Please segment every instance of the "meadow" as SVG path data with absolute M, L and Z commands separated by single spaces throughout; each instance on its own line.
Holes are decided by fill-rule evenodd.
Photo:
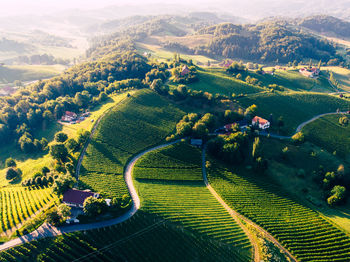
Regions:
M 101 121 L 92 140 L 87 149 L 82 165 L 82 170 L 80 178 L 80 183 L 81 187 L 87 187 L 95 191 L 101 192 L 103 196 L 113 197 L 122 195 L 128 193 L 126 185 L 123 178 L 124 167 L 129 159 L 135 154 L 153 145 L 160 143 L 168 134 L 174 130 L 176 122 L 181 118 L 184 112 L 174 106 L 167 100 L 155 93 L 149 90 L 140 90 L 117 107 L 108 112 Z
M 339 118 L 343 116 L 339 114 L 337 115 L 332 115 L 324 116 L 310 123 L 304 127 L 302 131 L 303 131 L 305 135 L 307 140 L 325 149 L 331 153 L 336 152 L 336 154 L 345 157 L 349 155 L 350 151 L 350 137 L 349 139 L 350 131 L 350 126 L 343 126 L 339 124 Z
M 268 231 L 300 261 L 348 261 L 350 258 L 350 240 L 349 236 L 319 215 L 318 213 L 307 207 L 288 195 L 279 187 L 267 182 L 261 177 L 254 175 L 236 173 L 225 167 L 214 160 L 210 159 L 212 166 L 208 169 L 209 182 L 220 195 L 228 205 Z
M 193 233 L 212 240 L 219 241 L 224 245 L 232 246 L 235 250 L 232 259 L 235 261 L 249 261 L 252 255 L 250 242 L 244 232 L 215 198 L 211 194 L 204 184 L 203 180 L 199 181 L 200 177 L 198 173 L 198 180 L 194 181 L 194 175 L 189 175 L 186 170 L 192 169 L 194 163 L 199 171 L 201 167 L 201 151 L 184 143 L 171 146 L 143 156 L 137 163 L 136 168 L 133 172 L 133 176 L 135 180 L 135 184 L 141 199 L 141 209 L 145 212 L 161 217 L 173 223 L 178 224 Z M 152 169 L 145 178 L 144 173 L 139 171 L 147 169 L 145 162 L 149 166 L 162 166 L 161 170 Z M 164 162 L 164 154 L 167 158 Z

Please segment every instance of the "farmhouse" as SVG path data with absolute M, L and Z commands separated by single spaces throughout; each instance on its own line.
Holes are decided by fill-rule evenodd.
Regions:
M 310 69 L 309 69 L 305 67 L 303 69 L 302 67 L 299 71 L 303 76 L 313 78 L 319 76 L 320 72 L 320 70 L 318 68 L 314 67 Z
M 67 204 L 69 206 L 74 207 L 83 208 L 83 206 L 85 199 L 91 196 L 96 198 L 100 197 L 98 193 L 91 192 L 88 190 L 83 190 L 85 191 L 74 189 L 69 189 L 64 193 L 63 198 L 63 203 Z
M 222 63 L 219 64 L 219 65 L 225 68 L 228 68 L 232 65 L 233 61 L 229 59 L 224 60 Z
M 183 76 L 187 75 L 190 71 L 188 67 L 186 66 L 188 65 L 184 65 L 180 74 L 182 76 Z
M 267 120 L 257 116 L 255 116 L 252 120 L 252 125 L 255 126 L 260 127 L 258 128 L 265 130 L 263 129 L 268 129 L 270 126 L 270 122 Z
M 73 112 L 67 111 L 66 110 L 65 115 L 62 116 L 61 121 L 65 122 L 69 122 L 77 120 L 77 114 Z

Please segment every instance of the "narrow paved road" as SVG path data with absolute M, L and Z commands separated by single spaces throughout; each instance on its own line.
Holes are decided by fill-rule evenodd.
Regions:
M 223 206 L 237 222 L 244 230 L 253 245 L 254 251 L 254 262 L 260 262 L 260 258 L 259 249 L 258 245 L 252 236 L 252 235 L 241 222 L 239 219 L 243 220 L 247 224 L 253 227 L 273 243 L 292 261 L 297 262 L 297 259 L 285 248 L 271 235 L 265 230 L 250 220 L 229 207 L 224 201 L 217 193 L 213 187 L 209 184 L 206 171 L 206 160 L 205 156 L 206 152 L 206 148 L 204 145 L 202 152 L 202 168 L 204 183 L 211 193 Z
M 130 210 L 121 216 L 117 218 L 105 221 L 98 222 L 87 224 L 80 224 L 60 227 L 58 228 L 50 225 L 46 223 L 44 224 L 36 230 L 28 234 L 18 238 L 11 240 L 0 245 L 0 251 L 2 251 L 16 246 L 30 241 L 41 239 L 41 238 L 52 237 L 66 233 L 69 233 L 79 231 L 89 230 L 106 227 L 118 224 L 123 222 L 127 220 L 133 216 L 137 211 L 140 207 L 140 199 L 134 186 L 132 179 L 132 170 L 135 164 L 139 158 L 146 154 L 150 152 L 179 142 L 179 140 L 173 142 L 161 145 L 156 146 L 140 153 L 132 158 L 129 162 L 125 169 L 124 176 L 127 185 L 132 199 L 133 204 Z

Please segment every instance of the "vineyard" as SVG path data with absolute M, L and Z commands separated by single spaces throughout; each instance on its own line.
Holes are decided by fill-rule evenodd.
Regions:
M 8 188 L 0 189 L 0 217 L 1 233 L 9 229 L 14 228 L 18 224 L 24 222 L 27 218 L 31 216 L 37 211 L 43 207 L 51 201 L 54 197 L 50 188 L 40 189 L 33 189 L 22 187 L 12 187 Z
M 328 222 L 314 211 L 287 196 L 276 186 L 262 182 L 255 177 L 250 177 L 246 175 L 243 177 L 232 173 L 227 169 L 218 165 L 212 160 L 212 167 L 208 170 L 209 182 L 221 196 L 227 204 L 268 231 L 283 245 L 287 248 L 301 261 L 350 261 L 350 237 Z
M 56 238 L 47 239 L 31 242 L 0 253 L 0 261 L 12 262 L 19 261 L 44 261 L 46 262 L 67 261 L 158 261 L 238 261 L 233 258 L 234 250 L 229 246 L 217 241 L 208 241 L 198 236 L 179 226 L 172 225 L 161 219 L 139 211 L 133 218 L 121 224 L 102 229 L 67 234 Z
M 185 113 L 173 106 L 166 100 L 150 90 L 141 90 L 107 114 L 101 121 L 92 140 L 87 149 L 82 165 L 82 173 L 80 177 L 81 186 L 85 188 L 87 187 L 95 191 L 99 192 L 104 196 L 113 197 L 122 195 L 128 193 L 126 185 L 123 178 L 123 169 L 128 160 L 131 156 L 144 149 L 160 142 L 175 128 L 175 123 Z
M 173 146 L 151 152 L 140 159 L 136 164 L 133 173 L 135 179 L 152 179 L 173 180 L 202 181 L 202 173 L 200 159 L 198 159 L 198 150 L 184 143 L 172 145 Z
M 201 157 L 200 151 L 185 144 L 182 144 L 169 147 L 150 154 L 142 157 L 136 165 L 141 166 L 147 165 L 154 167 L 158 165 L 163 167 L 157 171 L 154 168 L 148 175 L 148 179 L 145 179 L 143 173 L 140 180 L 138 168 L 135 169 L 134 174 L 137 189 L 141 198 L 141 207 L 143 211 L 159 216 L 167 220 L 180 225 L 192 232 L 208 239 L 218 241 L 235 249 L 235 255 L 231 258 L 235 261 L 249 261 L 251 257 L 251 246 L 249 240 L 243 231 L 216 199 L 213 197 L 202 181 L 193 181 L 192 175 L 187 179 L 183 172 L 195 164 L 199 170 Z M 165 172 L 165 178 L 161 177 L 165 169 L 169 169 Z M 188 157 L 188 165 L 185 164 Z
M 268 119 L 271 113 L 276 121 L 281 115 L 284 120 L 284 130 L 289 134 L 293 134 L 297 126 L 302 122 L 310 119 L 316 115 L 324 113 L 334 112 L 338 109 L 343 110 L 348 110 L 350 105 L 348 101 L 325 94 L 307 93 L 293 93 L 286 95 L 274 93 L 259 94 L 255 94 L 248 97 L 244 97 L 239 99 L 240 104 L 244 107 L 247 107 L 253 104 L 257 105 L 258 109 L 257 114 Z

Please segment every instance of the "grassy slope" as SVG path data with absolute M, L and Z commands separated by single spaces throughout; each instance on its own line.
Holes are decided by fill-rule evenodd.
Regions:
M 300 261 L 348 261 L 350 258 L 350 238 L 344 233 L 324 219 L 314 211 L 291 198 L 278 187 L 266 182 L 266 178 L 262 178 L 256 175 L 242 167 L 235 167 L 235 174 L 212 159 L 211 158 L 212 166 L 208 171 L 210 183 L 230 206 L 263 227 L 278 239 L 280 243 L 287 247 Z
M 165 219 L 179 224 L 194 233 L 206 238 L 213 240 L 220 241 L 224 244 L 234 247 L 241 255 L 232 254 L 233 261 L 249 261 L 251 247 L 248 239 L 241 228 L 236 224 L 227 212 L 210 193 L 201 179 L 201 174 L 196 172 L 191 174 L 186 170 L 196 168 L 200 170 L 201 166 L 201 154 L 199 150 L 192 147 L 187 144 L 183 143 L 182 144 L 171 146 L 146 155 L 141 158 L 137 164 L 134 173 L 135 182 L 141 198 L 141 208 L 145 211 L 164 218 Z M 149 167 L 160 167 L 162 168 L 149 170 Z M 145 171 L 149 173 L 145 179 Z
M 0 84 L 11 83 L 16 80 L 20 80 L 24 82 L 29 81 L 48 78 L 57 75 L 63 71 L 64 71 L 65 67 L 60 65 L 24 65 L 22 66 L 6 66 L 0 67 Z
M 317 145 L 326 149 L 331 153 L 335 151 L 344 157 L 349 155 L 350 151 L 350 126 L 341 126 L 338 121 L 341 116 L 340 114 L 338 115 L 331 115 L 322 117 L 312 122 L 304 127 L 303 130 L 306 136 L 306 139 Z
M 242 106 L 247 107 L 253 104 L 257 105 L 258 109 L 257 114 L 268 119 L 271 113 L 272 113 L 276 121 L 278 117 L 283 116 L 285 125 L 284 130 L 289 134 L 293 134 L 298 125 L 314 116 L 322 113 L 335 112 L 338 108 L 341 110 L 348 110 L 350 105 L 348 101 L 325 94 L 313 93 L 302 93 L 291 93 L 287 94 L 283 93 L 273 93 L 255 94 L 248 97 L 239 98 L 239 101 Z
M 345 68 L 338 67 L 332 66 L 328 66 L 330 67 L 324 67 L 321 69 L 332 71 L 336 80 L 338 81 L 340 85 L 340 89 L 344 90 L 345 91 L 350 91 L 350 70 Z
M 140 90 L 124 103 L 107 114 L 102 120 L 97 130 L 93 139 L 87 149 L 86 155 L 82 164 L 81 186 L 90 188 L 101 193 L 106 196 L 120 196 L 128 192 L 123 177 L 123 169 L 129 158 L 134 154 L 160 142 L 175 128 L 175 124 L 184 113 L 180 110 L 169 103 L 169 101 L 149 90 Z
M 18 162 L 18 166 L 23 172 L 22 178 L 26 179 L 32 176 L 36 172 L 40 171 L 43 166 L 52 167 L 53 163 L 52 159 L 49 154 L 45 153 L 32 154 L 28 155 L 20 151 L 16 145 L 17 144 L 12 143 L 12 144 L 5 146 L 0 147 L 0 186 L 7 186 L 8 183 L 5 177 L 4 162 L 9 157 L 13 157 Z M 69 138 L 73 138 L 77 136 L 77 130 L 82 129 L 90 130 L 97 119 L 107 110 L 113 107 L 121 101 L 126 98 L 127 94 L 126 93 L 113 96 L 105 103 L 91 110 L 91 116 L 85 120 L 78 124 L 72 125 L 62 125 L 56 122 L 50 126 L 37 132 L 34 136 L 39 139 L 43 137 L 47 138 L 48 141 L 52 141 L 54 138 L 54 134 L 59 131 L 62 131 L 68 134 Z M 95 120 L 94 122 L 91 122 L 91 118 Z M 134 91 L 131 91 L 130 94 L 133 94 Z

